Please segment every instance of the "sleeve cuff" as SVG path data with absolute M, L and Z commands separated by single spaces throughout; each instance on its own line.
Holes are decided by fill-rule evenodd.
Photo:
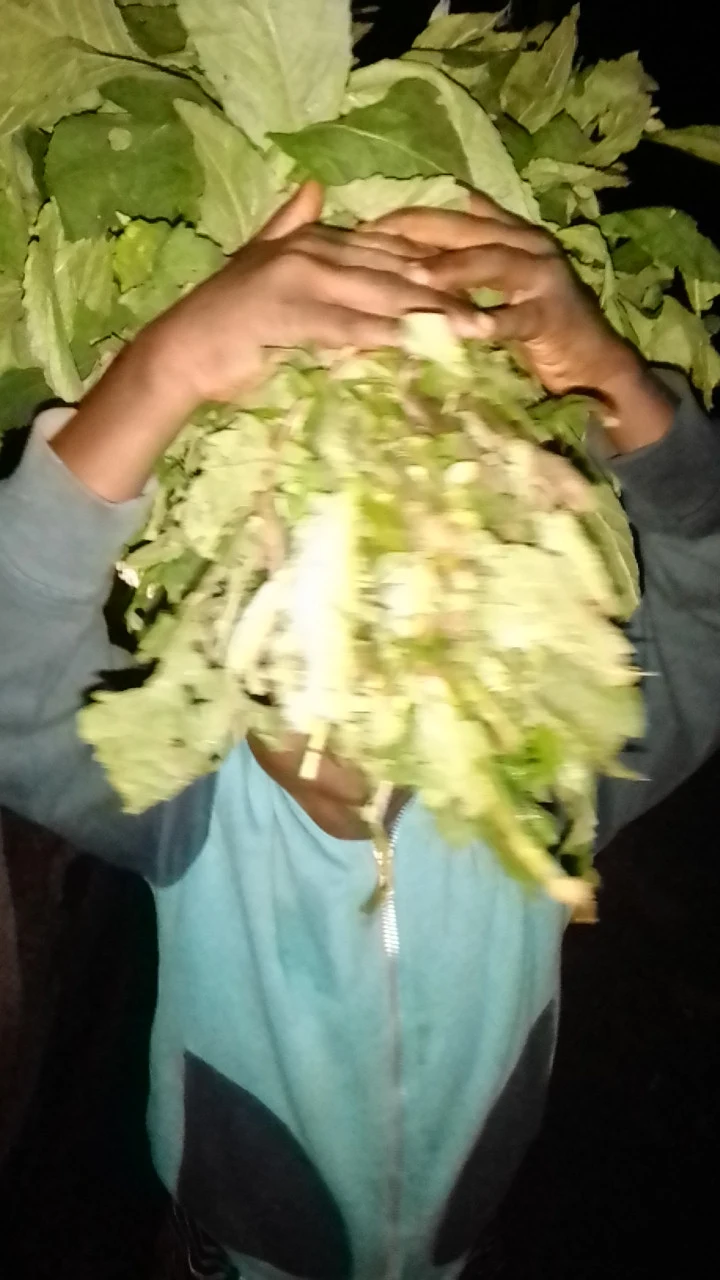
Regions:
M 675 415 L 670 430 L 662 440 L 628 454 L 605 457 L 605 462 L 613 471 L 621 485 L 628 516 L 640 531 L 675 532 L 688 536 L 701 536 L 720 528 L 720 427 L 707 416 L 699 405 L 689 385 L 682 376 L 662 370 L 658 373 L 676 398 Z
M 122 549 L 146 519 L 154 487 L 150 484 L 139 498 L 116 504 L 105 501 L 90 491 L 67 469 L 47 443 L 74 413 L 73 408 L 50 409 L 38 416 L 20 464 L 9 480 L 3 483 L 2 520 L 0 527 L 0 554 L 17 572 L 50 593 L 85 601 L 106 592 L 111 570 Z

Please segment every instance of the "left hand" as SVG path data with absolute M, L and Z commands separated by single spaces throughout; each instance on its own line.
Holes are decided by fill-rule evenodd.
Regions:
M 372 230 L 401 235 L 412 241 L 435 248 L 436 254 L 417 263 L 412 275 L 415 280 L 436 290 L 465 293 L 484 286 L 502 291 L 505 304 L 478 314 L 476 335 L 515 345 L 520 360 L 533 371 L 550 393 L 561 394 L 577 389 L 593 393 L 611 406 L 617 398 L 615 391 L 630 379 L 644 376 L 644 365 L 638 354 L 615 333 L 604 317 L 595 298 L 576 276 L 557 241 L 549 233 L 505 211 L 483 194 L 471 194 L 471 213 L 415 208 L 397 211 L 370 224 Z

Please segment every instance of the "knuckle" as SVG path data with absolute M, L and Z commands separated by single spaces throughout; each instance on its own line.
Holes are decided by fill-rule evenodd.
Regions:
M 553 254 L 544 257 L 538 261 L 537 272 L 537 277 L 544 293 L 555 291 L 559 286 L 565 282 L 567 272 L 565 262 L 561 254 Z
M 277 273 L 281 279 L 291 284 L 306 281 L 312 277 L 313 271 L 317 264 L 304 247 L 298 244 L 291 244 L 276 261 L 275 266 Z

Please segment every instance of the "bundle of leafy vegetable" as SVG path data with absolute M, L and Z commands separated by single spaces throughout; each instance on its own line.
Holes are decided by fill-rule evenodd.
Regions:
M 326 745 L 361 764 L 374 784 L 414 784 L 451 837 L 487 836 L 512 872 L 571 902 L 588 898 L 595 774 L 611 770 L 622 742 L 642 729 L 630 650 L 617 624 L 634 602 L 635 574 L 630 536 L 613 489 L 591 464 L 582 441 L 589 407 L 581 397 L 552 398 L 503 351 L 482 343 L 456 344 L 436 317 L 409 324 L 405 353 L 291 352 L 262 390 L 238 405 L 204 407 L 161 461 L 152 515 L 120 566 L 134 593 L 127 621 L 151 667 L 141 687 L 102 694 L 81 714 L 81 726 L 128 808 L 136 810 L 167 797 L 220 762 L 232 743 L 252 729 L 273 741 L 289 726 L 309 735 L 308 771 Z M 507 209 L 552 228 L 615 327 L 652 360 L 685 369 L 709 401 L 720 374 L 708 313 L 720 289 L 720 255 L 685 214 L 661 208 L 602 214 L 597 192 L 628 182 L 622 160 L 644 137 L 720 161 L 720 130 L 664 130 L 653 102 L 654 86 L 634 54 L 586 68 L 576 60 L 577 10 L 559 25 L 512 32 L 499 14 L 437 16 L 405 58 L 353 70 L 350 7 L 342 0 L 165 0 L 115 5 L 112 0 L 0 0 L 0 428 L 52 394 L 74 402 L 137 329 L 212 272 L 255 231 L 301 178 L 311 175 L 326 184 L 326 220 L 345 226 L 412 203 L 464 209 L 469 186 L 484 190 Z

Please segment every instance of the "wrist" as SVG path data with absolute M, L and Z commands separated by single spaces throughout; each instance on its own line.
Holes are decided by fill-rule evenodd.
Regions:
M 174 417 L 183 422 L 198 408 L 202 398 L 196 391 L 188 374 L 187 361 L 182 359 L 182 348 L 164 315 L 146 327 L 126 349 L 120 359 L 125 360 L 127 371 L 131 372 L 137 391 L 146 399 L 149 411 L 156 406 L 163 418 Z
M 660 382 L 636 351 L 624 344 L 590 390 L 601 405 L 600 419 L 611 440 L 614 452 L 627 453 L 660 441 L 670 429 L 675 414 L 675 402 L 669 389 Z

